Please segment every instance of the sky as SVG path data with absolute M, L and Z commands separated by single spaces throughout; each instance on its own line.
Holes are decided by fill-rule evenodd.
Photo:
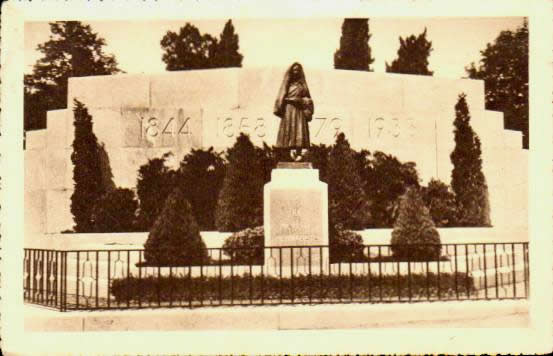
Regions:
M 385 62 L 391 63 L 396 56 L 399 45 L 399 36 L 405 37 L 413 34 L 417 35 L 427 28 L 427 39 L 431 41 L 433 48 L 429 60 L 429 68 L 437 77 L 460 78 L 466 76 L 464 68 L 472 62 L 478 62 L 481 58 L 480 51 L 496 38 L 502 30 L 513 30 L 522 25 L 523 17 L 502 18 L 370 18 L 369 24 L 371 55 L 375 60 L 371 67 L 376 72 L 385 72 Z M 342 18 L 323 19 L 233 19 L 235 30 L 239 37 L 240 52 L 244 57 L 242 65 L 246 67 L 278 66 L 285 67 L 298 60 L 305 66 L 320 69 L 333 68 L 333 54 L 338 47 L 341 33 Z M 165 66 L 161 59 L 162 55 L 160 40 L 168 30 L 176 32 L 188 22 L 198 27 L 201 33 L 208 33 L 218 38 L 227 20 L 197 20 L 189 21 L 185 19 L 181 21 L 95 21 L 87 22 L 98 35 L 105 39 L 107 44 L 104 51 L 115 55 L 121 69 L 128 73 L 157 73 L 165 71 Z M 25 73 L 31 73 L 34 62 L 43 55 L 36 50 L 37 45 L 48 40 L 50 34 L 48 22 L 26 23 L 24 40 L 25 54 Z

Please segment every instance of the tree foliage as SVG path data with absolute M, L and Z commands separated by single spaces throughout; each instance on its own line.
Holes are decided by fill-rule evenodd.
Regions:
M 216 226 L 219 231 L 229 231 L 234 232 L 242 230 L 249 227 L 253 227 L 261 225 L 263 221 L 263 197 L 264 175 L 263 169 L 256 149 L 250 140 L 248 136 L 242 133 L 232 147 L 228 149 L 226 158 L 228 162 L 227 171 L 217 203 L 215 219 Z
M 221 189 L 225 175 L 225 168 L 224 161 L 219 153 L 214 152 L 213 147 L 206 150 L 198 149 L 194 149 L 184 157 L 180 164 L 178 175 L 176 182 L 191 205 L 194 215 L 199 226 L 202 231 L 210 231 L 215 230 L 215 210 L 219 193 Z
M 434 73 L 427 68 L 429 64 L 428 59 L 432 50 L 432 43 L 426 39 L 427 30 L 425 29 L 419 36 L 412 35 L 405 38 L 399 37 L 400 46 L 397 52 L 397 57 L 389 66 L 386 62 L 386 72 L 394 73 L 407 74 L 426 75 L 430 76 Z
M 92 220 L 92 209 L 96 201 L 100 198 L 107 192 L 108 188 L 105 181 L 105 175 L 102 171 L 102 159 L 99 145 L 93 130 L 92 118 L 84 104 L 75 99 L 73 108 L 75 133 L 72 147 L 71 160 L 74 166 L 73 171 L 74 191 L 71 197 L 71 212 L 75 221 L 74 231 L 81 233 L 94 231 L 94 226 Z
M 392 232 L 391 247 L 394 257 L 401 260 L 417 261 L 436 260 L 439 258 L 441 249 L 439 233 L 436 229 L 428 210 L 421 197 L 418 188 L 410 186 L 400 200 L 399 209 L 399 214 Z
M 355 153 L 351 148 L 343 133 L 340 133 L 329 154 L 326 178 L 328 186 L 329 212 L 329 222 L 331 227 L 340 224 L 345 230 L 357 230 L 365 228 L 368 224 L 370 220 L 369 201 L 366 196 L 356 162 L 355 157 Z
M 455 147 L 450 156 L 453 165 L 451 185 L 456 198 L 457 214 L 457 222 L 459 226 L 490 226 L 488 192 L 485 176 L 482 171 L 481 146 L 480 140 L 478 136 L 473 130 L 470 124 L 470 116 L 465 94 L 461 94 L 455 107 L 456 117 L 454 121 L 454 131 Z
M 208 259 L 206 246 L 201 237 L 199 229 L 192 212 L 191 207 L 180 188 L 176 187 L 171 193 L 166 200 L 162 211 L 155 222 L 144 245 L 144 256 L 147 264 L 159 266 L 173 266 L 206 263 Z
M 345 18 L 342 27 L 342 34 L 340 40 L 340 47 L 335 51 L 334 58 L 334 65 L 335 69 L 359 70 L 364 71 L 371 71 L 370 65 L 375 61 L 371 56 L 371 49 L 368 43 L 370 38 L 368 20 L 367 18 Z
M 68 77 L 78 77 L 114 74 L 120 72 L 115 57 L 104 53 L 105 40 L 92 31 L 91 27 L 78 21 L 62 21 L 50 23 L 51 38 L 46 42 L 38 45 L 37 49 L 43 56 L 39 58 L 33 68 L 33 73 L 24 77 L 24 127 L 27 130 L 46 128 L 46 111 L 67 108 Z
M 197 27 L 189 23 L 179 29 L 178 33 L 169 30 L 162 39 L 160 43 L 163 51 L 162 59 L 165 64 L 168 71 L 185 70 L 204 69 L 224 67 L 240 67 L 243 57 L 239 52 L 239 38 L 235 31 L 231 20 L 228 20 L 220 36 L 220 40 L 209 34 L 201 34 Z
M 529 40 L 528 25 L 526 20 L 523 25 L 514 31 L 502 31 L 493 43 L 488 43 L 485 49 L 480 52 L 482 57 L 477 66 L 474 62 L 465 69 L 470 78 L 484 80 L 485 86 L 486 109 L 504 112 L 504 124 L 506 129 L 523 131 L 523 147 L 528 149 L 529 141 L 529 130 L 528 125 L 529 115 L 528 92 L 528 80 Z
M 94 227 L 94 231 L 103 233 L 110 232 L 126 232 L 135 231 L 136 227 L 135 225 L 136 213 L 138 207 L 138 203 L 132 190 L 124 188 L 117 188 L 108 192 L 98 200 L 96 202 L 92 210 L 91 220 Z
M 435 179 L 431 179 L 427 186 L 421 187 L 423 200 L 428 209 L 434 223 L 438 227 L 449 227 L 456 226 L 457 223 L 456 218 L 457 212 L 456 210 L 455 195 L 445 183 Z
M 378 151 L 371 155 L 366 151 L 360 151 L 356 156 L 358 166 L 360 170 L 363 183 L 363 187 L 368 200 L 371 202 L 370 211 L 372 217 L 370 226 L 377 228 L 389 228 L 393 227 L 398 213 L 399 203 L 399 199 L 405 192 L 407 187 L 412 186 L 419 187 L 419 178 L 415 163 L 411 162 L 402 163 L 396 157 Z
M 163 208 L 165 200 L 175 187 L 175 172 L 167 167 L 166 163 L 167 155 L 162 156 L 164 157 L 151 159 L 139 168 L 137 182 L 137 193 L 139 201 L 139 211 L 137 219 L 137 227 L 143 231 L 150 231 L 150 230 Z

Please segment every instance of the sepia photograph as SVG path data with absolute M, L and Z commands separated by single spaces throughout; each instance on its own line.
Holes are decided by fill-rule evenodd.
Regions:
M 18 225 L 17 266 L 22 269 L 16 295 L 21 304 L 22 333 L 52 337 L 102 332 L 112 337 L 120 332 L 200 333 L 205 341 L 216 332 L 237 332 L 245 338 L 261 333 L 304 332 L 356 331 L 419 332 L 432 328 L 458 333 L 500 330 L 501 338 L 537 328 L 531 309 L 541 292 L 534 291 L 535 255 L 532 195 L 551 201 L 551 148 L 537 145 L 543 132 L 553 138 L 549 122 L 540 131 L 533 126 L 552 119 L 530 107 L 531 70 L 551 65 L 551 53 L 535 55 L 542 61 L 531 67 L 533 30 L 540 27 L 536 8 L 519 4 L 521 11 L 490 13 L 400 16 L 400 12 L 365 11 L 309 16 L 243 16 L 236 10 L 203 15 L 143 16 L 83 16 L 75 11 L 59 16 L 21 16 L 17 82 L 18 115 L 2 115 L 2 127 L 13 120 L 20 133 L 13 141 L 21 164 L 19 196 L 20 216 L 15 221 L 2 216 L 2 254 L 8 255 L 4 242 L 12 237 L 7 226 Z M 536 190 L 532 167 L 538 156 L 547 168 L 541 192 Z M 2 189 L 10 191 L 9 168 L 2 166 Z M 231 350 L 254 353 L 237 341 Z M 307 350 L 291 346 L 271 352 Z M 430 340 L 416 349 L 433 350 Z M 551 219 L 550 201 L 542 210 Z M 550 105 L 552 89 L 543 91 Z M 553 314 L 546 305 L 544 311 L 549 321 Z M 5 194 L 1 210 L 10 203 Z

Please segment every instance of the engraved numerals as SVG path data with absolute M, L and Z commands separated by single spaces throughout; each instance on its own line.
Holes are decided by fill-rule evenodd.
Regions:
M 266 135 L 265 119 L 262 117 L 258 117 L 254 119 L 246 117 L 235 118 L 229 117 L 217 117 L 217 137 L 226 137 L 231 138 L 236 136 L 240 133 L 244 133 L 262 138 Z
M 409 118 L 405 120 L 400 120 L 396 117 L 386 117 L 379 116 L 375 117 L 368 118 L 368 139 L 385 139 L 405 137 L 412 137 L 413 133 L 416 128 L 413 119 Z

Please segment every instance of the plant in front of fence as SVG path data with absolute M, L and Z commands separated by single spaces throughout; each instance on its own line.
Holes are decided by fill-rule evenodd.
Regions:
M 364 247 L 362 238 L 358 233 L 343 228 L 342 224 L 337 224 L 330 229 L 329 234 L 330 263 L 349 262 L 362 262 L 367 260 L 364 254 Z
M 207 248 L 200 235 L 199 228 L 193 215 L 191 207 L 185 198 L 180 188 L 176 187 L 168 197 L 161 213 L 156 220 L 144 245 L 144 249 L 145 265 L 156 266 L 172 266 L 207 263 L 208 259 Z
M 259 226 L 254 228 L 247 228 L 238 232 L 234 233 L 226 239 L 223 245 L 224 254 L 230 258 L 234 264 L 241 265 L 264 265 L 264 226 Z
M 423 201 L 417 187 L 410 187 L 402 197 L 400 201 L 399 214 L 392 232 L 391 246 L 392 252 L 394 257 L 400 260 L 413 261 L 434 261 L 440 259 L 441 245 L 440 238 L 428 210 Z
M 460 295 L 474 294 L 475 290 L 473 278 L 459 271 L 457 274 L 447 273 L 436 274 L 432 273 L 395 276 L 387 275 L 299 275 L 294 277 L 252 276 L 248 274 L 221 277 L 215 276 L 194 277 L 184 276 L 150 276 L 140 279 L 133 276 L 112 280 L 111 293 L 117 303 L 130 302 L 165 302 L 186 303 L 191 301 L 207 303 L 221 301 L 228 303 L 230 299 L 239 304 L 243 301 L 263 300 L 268 302 L 282 299 L 287 301 L 294 300 L 298 302 L 316 299 L 325 302 L 345 300 L 369 300 L 374 301 L 396 299 L 408 300 L 427 299 L 450 299 Z

